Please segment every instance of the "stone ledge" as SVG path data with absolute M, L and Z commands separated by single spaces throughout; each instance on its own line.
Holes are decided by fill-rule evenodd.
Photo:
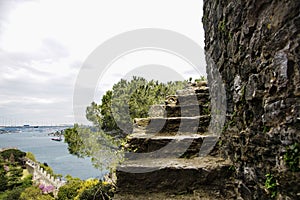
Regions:
M 126 153 L 124 158 L 130 159 L 134 159 L 134 160 L 138 159 L 147 158 L 164 158 L 168 157 L 177 158 L 188 158 L 195 157 L 199 156 L 200 149 L 202 148 L 203 141 L 206 139 L 210 140 L 214 139 L 215 142 L 218 138 L 217 136 L 208 135 L 190 134 L 179 135 L 171 136 L 163 136 L 147 134 L 133 134 L 128 137 L 127 146 L 127 151 L 135 153 Z
M 166 97 L 165 104 L 168 105 L 197 105 L 195 104 L 203 105 L 210 101 L 210 97 L 209 93 L 196 93 L 198 94 L 182 95 L 171 95 Z
M 159 193 L 155 192 L 156 193 L 149 193 L 149 192 L 142 194 L 122 193 L 116 193 L 113 199 L 116 200 L 125 200 L 123 199 L 130 200 L 142 200 L 140 199 L 147 200 L 213 200 L 226 200 L 230 199 L 232 200 L 236 200 L 236 198 L 228 198 L 223 196 L 225 195 L 220 194 L 220 191 L 211 189 L 209 190 L 197 190 L 192 192 L 192 194 L 188 193 L 183 194 L 163 193 L 164 192 Z
M 126 161 L 118 167 L 116 172 L 117 176 L 117 187 L 119 192 L 143 193 L 148 192 L 184 192 L 191 191 L 203 188 L 210 188 L 214 190 L 221 190 L 224 186 L 227 179 L 231 177 L 232 171 L 230 170 L 231 162 L 222 158 L 208 157 L 202 157 L 204 158 L 182 159 L 152 159 L 132 160 Z
M 195 133 L 200 132 L 206 132 L 207 128 L 209 125 L 210 120 L 210 116 L 208 115 L 202 115 L 204 116 L 188 117 L 174 117 L 166 118 L 162 117 L 146 118 L 138 118 L 134 119 L 135 128 L 138 128 L 145 127 L 147 133 L 168 133 L 187 132 L 191 132 Z
M 149 113 L 150 117 L 193 117 L 197 116 L 206 115 L 210 113 L 210 106 L 208 105 L 202 105 L 196 104 L 198 105 L 157 105 L 151 106 L 151 112 Z

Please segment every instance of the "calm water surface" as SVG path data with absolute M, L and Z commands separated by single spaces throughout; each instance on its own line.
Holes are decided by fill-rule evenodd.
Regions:
M 3 134 L 0 134 L 0 148 L 15 147 L 23 151 L 28 152 L 28 151 L 33 153 L 39 162 L 46 162 L 53 169 L 55 173 L 64 175 L 70 174 L 71 176 L 78 177 L 82 179 L 95 178 L 102 178 L 104 173 L 94 168 L 91 163 L 89 158 L 82 159 L 72 155 L 68 153 L 67 144 L 62 141 L 61 142 L 53 141 L 51 140 L 52 136 L 47 135 L 63 128 L 64 127 L 49 127 L 29 128 L 25 128 L 1 128 L 2 132 L 7 132 Z

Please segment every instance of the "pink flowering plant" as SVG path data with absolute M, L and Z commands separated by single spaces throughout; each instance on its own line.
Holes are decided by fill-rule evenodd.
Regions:
M 4 164 L 4 169 L 7 173 L 9 170 L 9 166 L 5 165 Z
M 53 192 L 55 188 L 53 188 L 55 187 L 51 185 L 47 185 L 47 186 L 43 184 L 40 184 L 39 187 L 40 190 L 41 188 L 42 193 L 46 194 L 49 193 Z

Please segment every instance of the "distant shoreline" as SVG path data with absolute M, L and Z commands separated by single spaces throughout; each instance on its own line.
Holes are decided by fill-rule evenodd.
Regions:
M 5 134 L 17 133 L 21 133 L 26 130 L 30 130 L 37 129 L 35 130 L 46 129 L 51 129 L 49 128 L 56 129 L 60 129 L 58 130 L 66 129 L 74 126 L 72 125 L 64 125 L 52 126 L 45 125 L 41 126 L 0 126 L 0 135 Z
M 5 126 L 1 125 L 0 128 L 39 128 L 54 127 L 73 127 L 73 125 L 27 125 L 29 126 L 25 125 L 27 126 L 23 125 L 13 126 L 14 125 L 9 126 Z

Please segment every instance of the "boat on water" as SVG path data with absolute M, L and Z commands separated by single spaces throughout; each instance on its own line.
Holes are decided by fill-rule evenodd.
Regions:
M 51 140 L 56 141 L 62 141 L 62 140 L 61 136 L 60 138 L 51 138 Z
M 59 137 L 51 138 L 51 140 L 56 141 L 60 141 L 58 142 L 62 141 L 62 136 L 60 135 Z

